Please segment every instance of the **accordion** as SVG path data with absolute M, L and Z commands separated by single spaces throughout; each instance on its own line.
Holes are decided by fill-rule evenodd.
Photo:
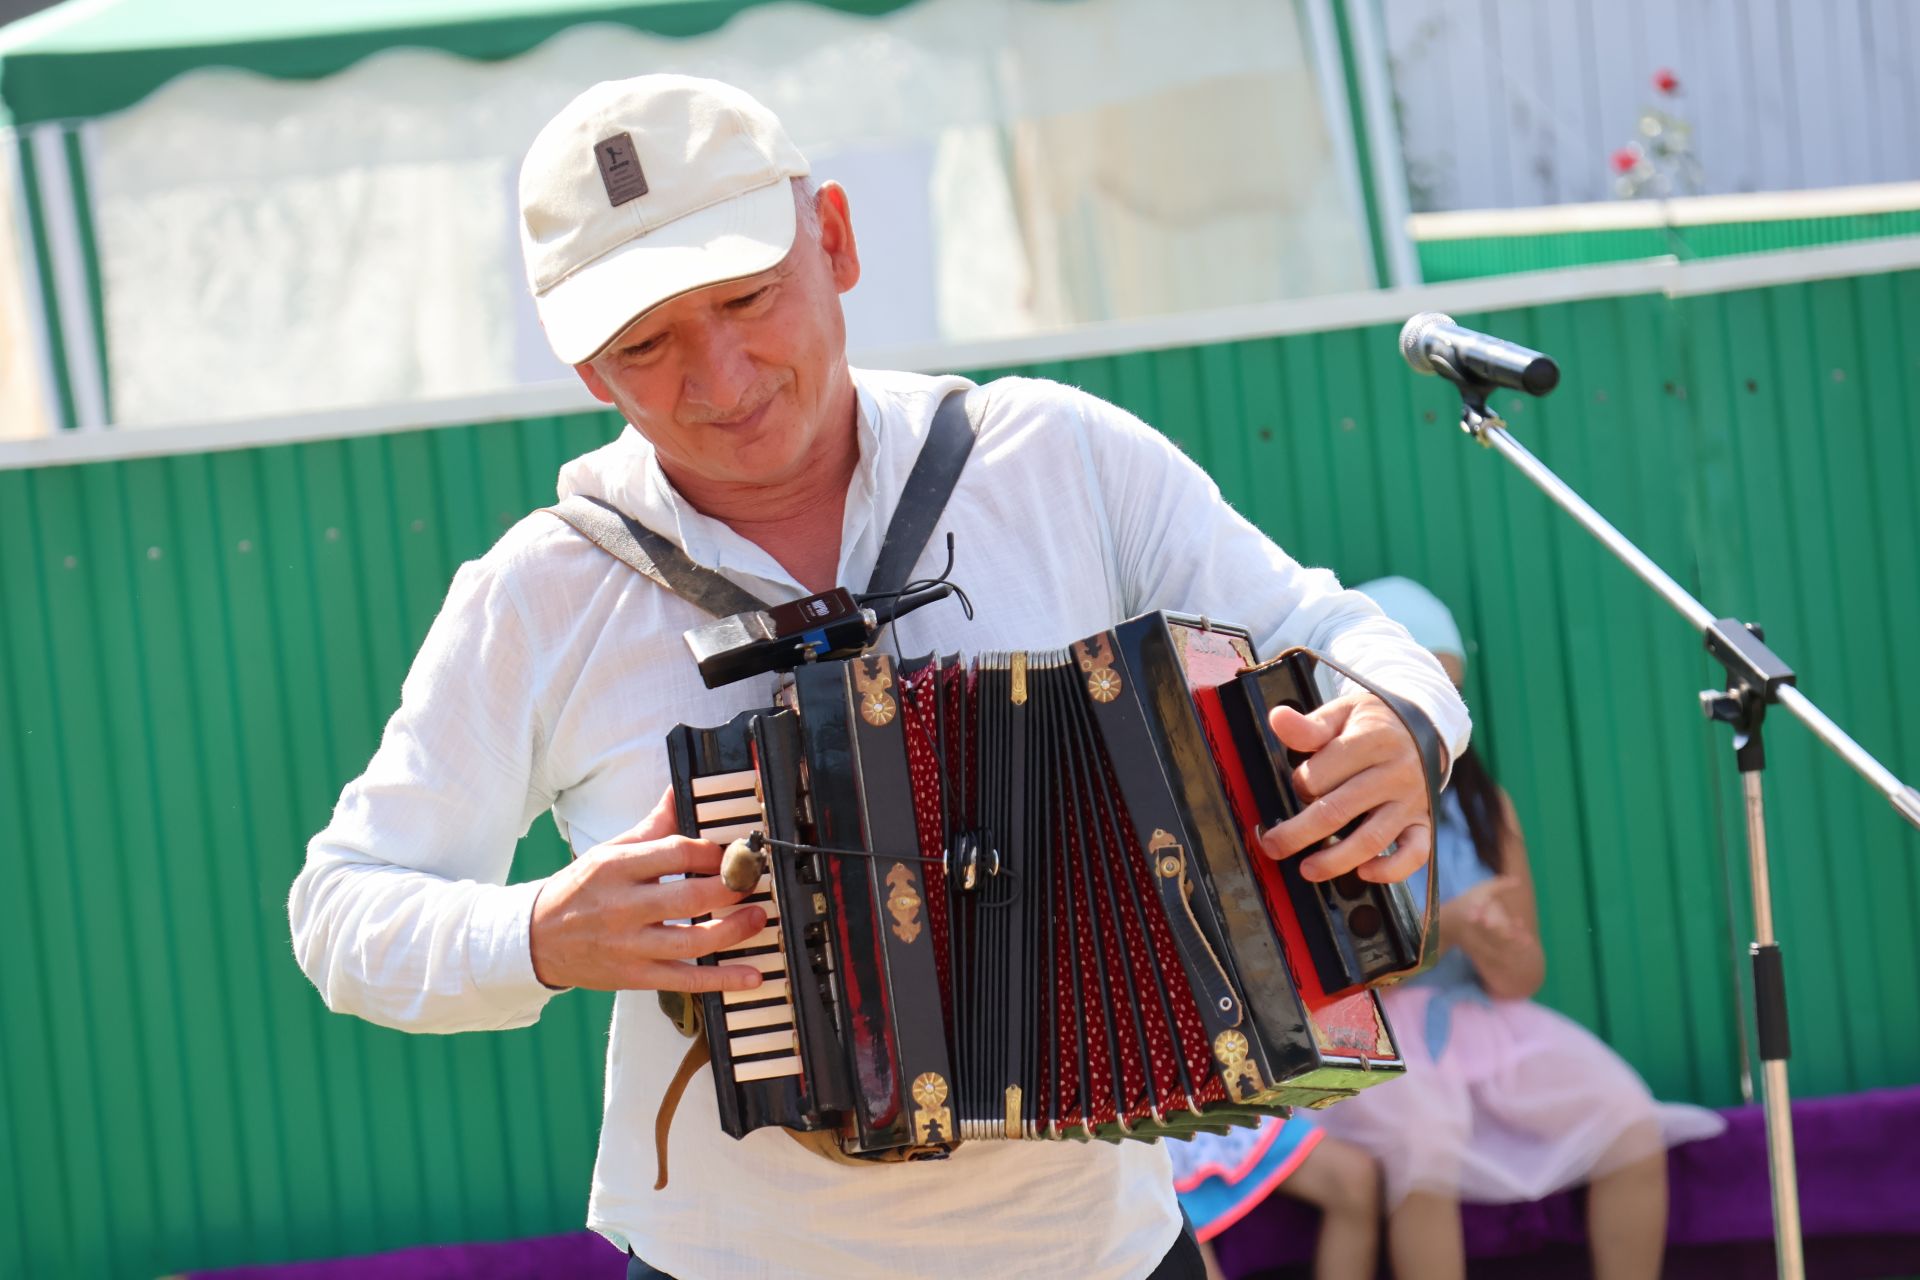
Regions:
M 1299 649 L 1260 664 L 1243 630 L 1156 612 L 1058 650 L 897 661 L 877 652 L 800 666 L 773 705 L 712 728 L 676 727 L 668 744 L 680 832 L 725 844 L 769 923 L 742 947 L 702 959 L 759 968 L 758 988 L 699 996 L 723 1130 L 736 1137 L 769 1125 L 814 1134 L 830 1154 L 878 1160 L 940 1157 L 968 1139 L 1161 1138 L 1249 1123 L 1293 1105 L 1322 1106 L 1402 1073 L 1404 1066 L 1372 986 L 1418 967 L 1425 924 L 1405 886 L 1368 883 L 1352 873 L 1318 884 L 1258 851 L 1257 832 L 1297 811 L 1289 755 L 1267 727 L 1271 707 L 1319 705 L 1314 655 Z

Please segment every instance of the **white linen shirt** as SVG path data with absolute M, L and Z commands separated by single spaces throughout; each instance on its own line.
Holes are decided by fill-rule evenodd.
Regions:
M 289 901 L 295 954 L 331 1008 L 404 1030 L 442 1032 L 527 1026 L 557 994 L 533 977 L 529 917 L 540 882 L 505 885 L 517 841 L 547 808 L 577 854 L 636 825 L 667 787 L 666 734 L 678 722 L 712 726 L 773 699 L 773 676 L 706 690 L 680 636 L 705 616 L 589 543 L 552 514 L 533 513 L 458 573 L 404 684 L 401 703 L 365 773 L 344 790 L 328 827 L 313 839 Z M 720 1132 L 710 1070 L 698 1074 L 684 1095 L 671 1131 L 671 1185 L 653 1191 L 655 1110 L 688 1044 L 662 1015 L 650 990 L 616 997 L 588 1225 L 681 1280 L 741 1277 L 1136 1280 L 1149 1274 L 1176 1239 L 1180 1221 L 1166 1157 L 1155 1144 L 968 1142 L 947 1160 L 849 1169 L 767 1129 L 736 1142 Z M 1119 408 L 1057 383 L 1007 378 L 969 393 L 978 443 L 918 568 L 937 574 L 948 530 L 958 539 L 955 573 L 978 609 L 971 623 L 948 601 L 898 623 L 903 653 L 1057 648 L 1139 613 L 1164 608 L 1245 625 L 1263 656 L 1295 643 L 1322 649 L 1424 708 L 1455 755 L 1468 736 L 1467 712 L 1436 661 L 1328 571 L 1302 568 L 1226 505 L 1213 481 L 1165 438 Z M 766 551 L 692 508 L 673 491 L 649 445 L 632 429 L 562 469 L 558 491 L 602 497 L 681 544 L 689 555 L 771 602 L 808 594 Z M 863 589 L 936 405 L 960 378 L 856 371 L 860 460 L 845 503 L 838 582 Z

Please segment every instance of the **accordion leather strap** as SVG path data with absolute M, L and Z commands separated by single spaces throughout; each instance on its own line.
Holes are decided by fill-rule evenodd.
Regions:
M 668 1139 L 672 1120 L 685 1089 L 699 1069 L 710 1061 L 711 1051 L 709 1043 L 704 1035 L 695 1035 L 664 1095 L 656 1117 L 655 1129 L 657 1164 L 656 1190 L 664 1189 L 668 1182 Z
M 866 594 L 892 594 L 902 590 L 938 523 L 974 444 L 975 433 L 965 405 L 968 388 L 951 391 L 938 407 L 891 519 Z M 599 548 L 657 584 L 716 617 L 765 610 L 770 605 L 717 572 L 694 561 L 672 541 L 611 504 L 588 495 L 573 495 L 545 510 L 568 523 Z
M 935 411 L 927 437 L 904 486 L 870 579 L 868 595 L 897 593 L 904 588 L 941 517 L 975 442 L 975 433 L 966 406 L 967 388 L 948 392 Z
M 573 495 L 546 510 L 567 522 L 598 547 L 652 581 L 716 617 L 766 609 L 766 604 L 717 572 L 696 563 L 669 539 L 645 526 L 613 505 L 587 495 Z
M 791 1129 L 782 1129 L 794 1142 L 809 1151 L 840 1165 L 856 1168 L 875 1169 L 897 1161 L 893 1159 L 857 1159 L 842 1150 L 831 1131 L 825 1130 L 804 1131 Z
M 1303 653 L 1379 699 L 1395 715 L 1414 741 L 1422 766 L 1430 839 L 1430 848 L 1418 965 L 1383 979 L 1379 985 L 1392 985 L 1429 968 L 1437 957 L 1438 876 L 1432 843 L 1437 841 L 1438 797 L 1446 782 L 1446 764 L 1439 734 L 1426 714 L 1411 701 L 1386 690 L 1319 651 L 1301 647 L 1287 651 Z

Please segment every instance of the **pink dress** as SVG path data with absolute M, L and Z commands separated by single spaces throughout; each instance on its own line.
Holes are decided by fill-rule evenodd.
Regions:
M 1638 1075 L 1599 1038 L 1564 1016 L 1528 1000 L 1496 1000 L 1485 995 L 1465 955 L 1455 949 L 1418 980 L 1382 993 L 1386 1011 L 1409 1067 L 1405 1078 L 1373 1087 L 1317 1114 L 1326 1132 L 1368 1150 L 1382 1166 L 1390 1206 L 1417 1190 L 1481 1204 L 1532 1200 L 1598 1177 L 1679 1143 L 1714 1136 L 1726 1127 L 1723 1118 L 1703 1108 L 1656 1103 Z M 1443 900 L 1490 876 L 1474 852 L 1457 799 L 1445 795 L 1435 838 Z

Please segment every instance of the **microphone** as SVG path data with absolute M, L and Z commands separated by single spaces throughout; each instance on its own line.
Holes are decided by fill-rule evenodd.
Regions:
M 926 605 L 948 597 L 954 590 L 952 584 L 941 581 L 919 591 L 880 597 L 862 597 L 861 603 L 872 612 L 874 619 L 873 632 L 877 634 L 878 630 L 897 618 Z
M 1558 385 L 1560 371 L 1552 358 L 1513 343 L 1455 325 L 1452 318 L 1436 311 L 1414 315 L 1401 330 L 1400 343 L 1402 355 L 1417 373 L 1438 374 L 1457 384 L 1475 380 L 1541 397 Z
M 731 615 L 688 630 L 684 635 L 706 687 L 717 688 L 761 673 L 790 671 L 807 662 L 855 656 L 873 644 L 880 628 L 911 611 L 948 597 L 956 589 L 944 580 L 914 592 L 856 598 L 843 587 L 770 608 Z

